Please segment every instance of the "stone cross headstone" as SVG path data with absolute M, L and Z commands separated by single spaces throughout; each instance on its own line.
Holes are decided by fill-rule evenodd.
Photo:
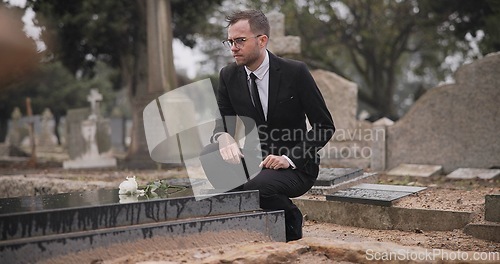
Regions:
M 272 52 L 277 55 L 294 54 L 300 54 L 301 50 L 301 41 L 300 37 L 296 36 L 285 36 L 285 18 L 284 14 L 277 12 L 272 12 L 266 15 L 271 26 L 271 30 L 269 38 L 268 49 Z
M 109 139 L 111 132 L 109 126 L 109 122 L 102 120 L 99 113 L 99 103 L 102 99 L 102 95 L 95 89 L 92 89 L 88 97 L 87 98 L 91 105 L 91 111 L 87 118 L 78 123 L 80 127 L 76 126 L 69 127 L 73 130 L 75 139 L 79 142 L 82 147 L 81 152 L 76 155 L 76 159 L 64 162 L 63 167 L 67 169 L 74 168 L 85 168 L 108 167 L 115 167 L 117 164 L 116 159 L 112 157 L 110 152 L 104 152 L 102 145 L 106 144 L 106 150 L 109 150 Z M 99 139 L 104 140 L 104 143 L 99 144 Z M 80 141 L 83 137 L 83 142 Z
M 100 112 L 99 111 L 99 102 L 103 100 L 102 94 L 101 94 L 96 90 L 98 89 L 92 89 L 91 88 L 90 93 L 87 97 L 87 101 L 90 102 L 91 106 L 91 113 L 97 116 L 99 116 Z

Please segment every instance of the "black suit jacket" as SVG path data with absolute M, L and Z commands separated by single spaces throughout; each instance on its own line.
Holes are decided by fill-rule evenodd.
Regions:
M 268 154 L 281 155 L 286 155 L 291 159 L 298 169 L 312 176 L 316 177 L 318 173 L 319 157 L 317 153 L 329 140 L 333 136 L 335 129 L 331 115 L 315 82 L 305 64 L 301 62 L 277 57 L 269 51 L 269 89 L 267 121 L 261 118 L 252 103 L 247 83 L 247 77 L 244 66 L 239 66 L 233 63 L 223 68 L 220 72 L 219 86 L 217 90 L 217 101 L 221 115 L 223 119 L 217 122 L 214 132 L 228 132 L 234 136 L 235 126 L 235 116 L 248 117 L 255 120 L 255 124 L 243 121 L 247 133 L 257 125 L 259 133 L 261 147 L 264 156 Z M 247 141 L 244 148 L 255 148 L 255 142 Z M 313 129 L 307 131 L 306 125 L 306 115 Z

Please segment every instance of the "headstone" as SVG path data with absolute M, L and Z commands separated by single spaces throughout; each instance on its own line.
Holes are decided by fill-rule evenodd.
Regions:
M 493 194 L 489 195 L 485 195 L 485 220 L 488 221 L 496 222 L 500 223 L 500 194 Z
M 113 152 L 118 153 L 123 153 L 125 150 L 125 141 L 126 127 L 125 123 L 126 121 L 121 112 L 116 108 L 115 108 L 112 113 L 110 120 L 111 132 L 111 143 L 113 151 Z
M 99 94 L 97 90 L 92 89 L 89 96 L 87 98 L 91 105 L 90 115 L 85 119 L 79 122 L 70 121 L 70 128 L 72 131 L 68 134 L 75 138 L 70 140 L 70 144 L 74 141 L 76 143 L 80 143 L 81 149 L 76 149 L 76 158 L 63 163 L 63 167 L 67 169 L 82 168 L 116 167 L 117 162 L 110 151 L 110 141 L 111 131 L 109 125 L 109 121 L 101 119 L 99 112 L 99 101 L 102 100 L 102 95 Z M 79 127 L 75 124 L 75 123 L 79 123 Z
M 384 171 L 386 168 L 387 144 L 386 146 L 387 127 L 391 126 L 395 123 L 393 121 L 385 117 L 380 119 L 373 123 L 373 127 L 372 130 L 376 132 L 375 134 L 377 135 L 374 139 L 372 143 L 371 160 L 370 168 L 374 171 Z
M 81 125 L 83 121 L 87 119 L 90 114 L 90 108 L 81 108 L 79 109 L 71 109 L 67 111 L 66 118 L 66 144 L 68 152 L 70 159 L 76 159 L 82 155 L 83 155 L 85 147 L 85 141 L 81 132 Z
M 37 145 L 43 149 L 56 147 L 57 143 L 57 138 L 55 134 L 55 121 L 52 112 L 47 107 L 42 114 L 41 129 L 40 133 L 38 134 L 37 141 Z
M 356 115 L 358 104 L 358 89 L 356 83 L 349 81 L 334 73 L 322 70 L 313 70 L 311 73 L 323 95 L 326 104 L 331 114 L 335 124 L 336 130 L 335 134 L 325 147 L 320 151 L 322 165 L 332 167 L 349 167 L 366 168 L 370 166 L 371 149 L 374 140 L 381 137 L 380 132 L 373 130 L 371 125 L 367 122 L 357 120 Z
M 339 76 L 335 73 L 322 70 L 313 70 L 311 72 L 325 100 L 325 102 L 332 115 L 333 121 L 334 119 L 336 129 L 346 130 L 349 129 L 354 129 L 358 126 L 358 122 L 356 118 L 356 114 L 358 106 L 358 89 L 357 84 Z
M 446 178 L 451 179 L 467 180 L 470 179 L 481 179 L 486 180 L 493 179 L 497 178 L 500 174 L 500 169 L 486 169 L 464 168 L 459 168 L 446 176 Z
M 494 53 L 460 67 L 455 73 L 455 83 L 432 88 L 416 101 L 405 116 L 388 129 L 387 140 L 387 168 L 393 168 L 403 163 L 432 164 L 438 164 L 443 166 L 444 173 L 449 173 L 460 167 L 479 168 L 490 168 L 500 165 L 500 138 L 497 133 L 500 129 L 500 119 L 498 115 L 500 92 L 498 74 L 500 67 L 500 53 Z
M 439 175 L 442 173 L 442 166 L 438 165 L 433 165 L 413 164 L 400 164 L 400 165 L 395 168 L 394 168 L 387 172 L 387 175 L 394 176 L 399 176 L 420 177 L 430 177 L 434 176 Z
M 266 15 L 271 26 L 270 36 L 269 38 L 268 49 L 272 52 L 277 55 L 294 54 L 300 54 L 301 50 L 300 43 L 301 45 L 301 39 L 297 36 L 285 36 L 285 18 L 284 14 L 277 12 L 272 12 Z
M 28 137 L 28 129 L 22 121 L 22 115 L 21 111 L 19 107 L 15 107 L 11 115 L 11 119 L 9 122 L 8 126 L 8 130 L 6 138 L 6 143 L 10 146 L 16 147 L 20 149 L 22 141 L 27 135 Z
M 409 195 L 426 189 L 426 187 L 418 187 L 395 185 L 371 184 L 362 184 L 330 194 L 326 195 L 326 199 L 329 201 L 336 201 L 358 203 L 385 206 L 391 206 L 393 201 Z

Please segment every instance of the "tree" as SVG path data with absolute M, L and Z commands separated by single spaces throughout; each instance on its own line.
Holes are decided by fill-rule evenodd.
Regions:
M 398 101 L 394 99 L 400 92 L 395 88 L 409 89 L 410 85 L 403 83 L 409 72 L 421 79 L 420 92 L 424 86 L 432 87 L 449 72 L 441 66 L 446 56 L 456 53 L 466 54 L 470 48 L 465 37 L 465 32 L 475 35 L 476 29 L 488 30 L 488 25 L 494 25 L 493 21 L 498 21 L 498 4 L 494 5 L 497 11 L 493 12 L 493 1 L 484 0 L 476 1 L 444 1 L 422 0 L 382 1 L 358 0 L 320 0 L 298 1 L 269 0 L 264 4 L 254 0 L 254 6 L 268 10 L 277 9 L 286 14 L 287 34 L 300 36 L 302 40 L 302 53 L 301 58 L 314 68 L 321 68 L 332 71 L 359 83 L 359 100 L 374 108 L 378 112 L 377 116 L 386 116 L 398 119 Z M 498 26 L 494 26 L 495 34 L 489 34 L 486 39 L 499 40 Z M 483 47 L 485 52 L 495 45 L 488 44 L 490 48 Z

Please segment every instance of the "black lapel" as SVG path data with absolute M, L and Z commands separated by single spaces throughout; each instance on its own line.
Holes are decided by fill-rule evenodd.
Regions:
M 280 86 L 281 74 L 279 62 L 276 56 L 269 51 L 269 61 L 270 65 L 269 72 L 269 81 L 268 112 L 267 114 L 268 122 L 272 119 L 273 113 L 277 103 L 277 98 Z
M 254 107 L 252 102 L 250 92 L 248 86 L 247 79 L 247 75 L 245 70 L 244 67 L 240 67 L 239 71 L 238 72 L 238 87 L 242 90 L 240 90 L 246 105 L 249 107 Z

